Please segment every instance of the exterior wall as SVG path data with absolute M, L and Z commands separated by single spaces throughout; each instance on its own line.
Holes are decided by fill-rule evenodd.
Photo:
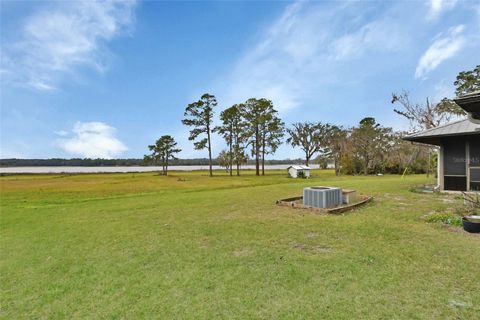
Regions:
M 468 178 L 469 180 L 469 186 L 471 191 L 480 191 L 480 136 L 476 137 L 472 137 L 469 141 L 469 152 L 468 156 L 469 174 Z
M 465 163 L 466 167 L 466 173 L 467 177 L 466 181 L 467 181 L 466 191 L 469 191 L 470 189 L 470 149 L 469 140 L 467 140 L 465 144 L 465 149 L 466 159 Z
M 439 185 L 441 190 L 467 191 L 478 190 L 480 186 L 478 179 L 478 175 L 480 168 L 480 137 L 474 135 L 466 137 L 466 136 L 446 138 L 442 140 L 442 145 L 440 149 L 439 160 Z
M 298 170 L 294 168 L 289 168 L 288 171 L 289 176 L 292 178 L 298 178 L 298 173 L 301 171 L 303 172 L 306 178 L 309 178 L 310 176 L 310 170 L 302 170 Z
M 437 167 L 438 165 L 437 171 L 438 169 L 437 175 L 437 179 L 440 190 L 444 191 L 444 149 L 443 145 L 441 145 L 439 150 L 438 157 L 438 162 Z
M 442 142 L 443 156 L 443 170 L 444 190 L 457 191 L 467 191 L 467 165 L 466 141 L 465 137 L 459 136 L 461 137 L 452 137 L 444 138 Z
M 297 178 L 297 170 L 293 168 L 289 168 L 288 171 L 289 176 L 293 178 Z

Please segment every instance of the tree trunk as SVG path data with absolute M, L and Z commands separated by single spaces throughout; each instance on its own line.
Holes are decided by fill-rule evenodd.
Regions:
M 233 139 L 232 134 L 230 134 L 229 152 L 229 162 L 230 166 L 229 171 L 230 176 L 232 176 L 233 172 L 233 155 L 232 151 Z
M 257 146 L 255 151 L 256 165 L 256 176 L 259 176 L 260 174 L 260 169 L 259 156 L 259 152 Z
M 255 131 L 255 149 L 256 167 L 256 176 L 258 176 L 260 175 L 259 168 L 260 167 L 259 160 L 259 152 L 260 154 L 259 145 L 259 133 L 258 126 L 257 124 Z
M 335 174 L 337 176 L 339 176 L 340 167 L 339 165 L 339 161 L 337 157 L 334 158 Z
M 239 152 L 239 144 L 238 139 L 239 141 L 238 132 L 238 131 L 239 130 L 235 129 L 234 142 L 235 140 L 235 158 L 232 153 L 232 161 L 234 157 L 236 166 L 237 176 L 240 176 L 240 171 Z
M 430 176 L 431 166 L 431 153 L 429 149 L 428 152 L 428 158 L 427 173 L 427 178 L 431 177 Z M 428 103 L 428 100 L 427 101 Z
M 207 135 L 208 145 L 209 163 L 209 176 L 211 177 L 213 176 L 212 167 L 212 162 L 211 149 L 210 132 L 210 128 L 208 124 L 207 127 Z
M 308 165 L 309 167 L 310 157 L 309 155 L 307 151 L 305 155 L 306 160 L 305 164 L 307 167 Z
M 265 158 L 264 160 L 265 156 L 265 140 L 263 137 L 262 150 L 262 176 L 266 175 L 265 174 Z

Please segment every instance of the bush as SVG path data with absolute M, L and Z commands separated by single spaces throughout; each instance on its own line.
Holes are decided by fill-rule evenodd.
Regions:
M 463 193 L 463 197 L 465 208 L 467 214 L 474 215 L 479 214 L 480 210 L 480 192 L 477 192 L 473 194 L 468 194 L 464 192 Z
M 426 221 L 430 223 L 441 222 L 445 224 L 451 225 L 454 226 L 462 226 L 462 217 L 459 215 L 455 213 L 443 212 L 437 212 L 439 213 L 434 213 L 426 217 Z
M 435 189 L 436 185 L 432 184 L 423 184 L 419 185 L 415 185 L 409 188 L 410 192 L 419 193 L 431 193 L 431 194 L 435 193 L 439 193 L 439 189 Z

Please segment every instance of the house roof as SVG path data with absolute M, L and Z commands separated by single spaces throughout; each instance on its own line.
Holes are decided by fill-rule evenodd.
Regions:
M 293 166 L 289 166 L 287 169 L 287 170 L 291 168 L 293 168 L 297 170 L 310 170 L 310 167 L 303 165 L 291 165 Z
M 476 91 L 461 96 L 458 98 L 454 99 L 455 102 L 466 111 L 469 112 L 480 111 L 480 91 Z
M 474 122 L 479 123 L 480 121 L 480 91 L 474 91 L 476 92 L 469 93 L 460 97 L 456 99 L 454 99 L 455 103 L 461 107 L 463 109 L 469 114 L 469 119 Z
M 417 133 L 404 137 L 405 140 L 429 144 L 437 145 L 441 145 L 441 138 L 451 136 L 462 136 L 480 134 L 480 124 L 473 123 L 467 119 L 455 122 L 441 126 L 429 129 L 422 132 Z

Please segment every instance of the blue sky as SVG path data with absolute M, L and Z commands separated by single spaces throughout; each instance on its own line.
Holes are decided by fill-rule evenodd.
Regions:
M 299 121 L 320 121 L 352 126 L 365 116 L 373 116 L 383 125 L 401 129 L 407 128 L 407 123 L 392 112 L 391 93 L 407 89 L 415 100 L 438 100 L 445 96 L 453 97 L 453 82 L 459 71 L 473 69 L 480 61 L 480 1 L 430 1 L 288 2 L 199 2 L 139 2 L 135 1 L 71 2 L 31 2 L 1 1 L 1 70 L 1 102 L 0 157 L 32 158 L 70 157 L 138 158 L 147 153 L 147 146 L 164 133 L 173 135 L 182 149 L 181 158 L 205 157 L 207 152 L 194 150 L 186 129 L 181 122 L 185 106 L 207 92 L 215 94 L 219 102 L 218 113 L 224 108 L 252 97 L 264 97 L 272 100 L 287 125 Z M 293 158 L 301 156 L 300 151 L 284 145 L 273 158 Z M 225 146 L 217 136 L 213 146 L 215 155 Z

